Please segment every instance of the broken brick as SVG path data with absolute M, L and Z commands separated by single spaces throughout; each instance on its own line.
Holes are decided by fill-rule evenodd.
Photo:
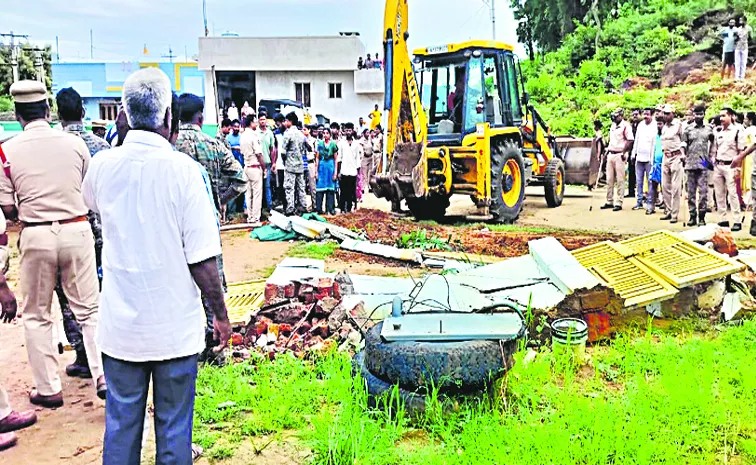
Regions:
M 308 332 L 316 336 L 320 336 L 320 337 L 324 338 L 328 337 L 329 331 L 328 324 L 326 320 L 322 320 L 317 323 L 313 323 L 312 328 Z
M 609 303 L 609 296 L 607 290 L 603 289 L 588 292 L 580 296 L 581 305 L 583 310 L 587 310 L 604 309 Z
M 586 313 L 583 317 L 588 326 L 588 341 L 592 342 L 604 339 L 608 339 L 611 335 L 611 327 L 609 314 L 602 312 Z

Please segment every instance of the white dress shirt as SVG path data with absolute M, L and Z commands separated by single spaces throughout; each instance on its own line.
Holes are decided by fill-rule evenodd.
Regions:
M 219 233 L 208 181 L 199 164 L 180 152 L 176 152 L 166 139 L 154 133 L 131 129 L 122 146 L 101 152 L 91 160 L 82 188 L 87 207 L 101 215 L 104 244 L 103 251 L 103 284 L 100 303 L 100 318 L 97 341 L 102 352 L 116 359 L 132 362 L 162 361 L 198 354 L 205 346 L 205 317 L 199 291 L 187 266 L 221 254 Z
M 646 124 L 645 119 L 638 124 L 634 143 L 633 154 L 638 162 L 651 162 L 653 158 L 654 146 L 658 132 L 658 130 L 656 122 L 652 120 L 651 124 Z
M 345 138 L 338 142 L 338 160 L 341 164 L 341 169 L 340 173 L 345 176 L 357 176 L 361 165 L 361 161 L 364 153 L 362 145 L 359 140 L 352 140 L 351 145 Z

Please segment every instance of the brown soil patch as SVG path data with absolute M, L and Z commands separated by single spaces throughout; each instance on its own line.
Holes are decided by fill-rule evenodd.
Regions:
M 364 231 L 370 240 L 392 245 L 404 234 L 408 234 L 419 229 L 425 229 L 429 233 L 445 239 L 463 251 L 471 254 L 504 257 L 513 257 L 528 254 L 528 241 L 554 235 L 569 251 L 605 240 L 618 240 L 620 236 L 607 233 L 600 233 L 596 235 L 575 233 L 570 231 L 549 234 L 541 233 L 491 231 L 479 227 L 463 226 L 452 226 L 433 224 L 420 224 L 408 219 L 397 218 L 389 213 L 377 210 L 361 209 L 352 213 L 329 218 L 332 223 L 354 230 Z M 338 257 L 347 260 L 369 260 L 369 263 L 379 263 L 380 258 L 371 257 L 367 258 L 363 255 L 340 251 Z

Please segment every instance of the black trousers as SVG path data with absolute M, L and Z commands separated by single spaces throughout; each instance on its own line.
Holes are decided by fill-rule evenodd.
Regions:
M 356 186 L 357 176 L 346 176 L 342 175 L 340 182 L 340 208 L 342 212 L 351 212 L 354 207 L 356 207 Z
M 284 211 L 286 211 L 287 207 L 286 197 L 285 193 L 284 184 L 284 176 L 285 170 L 277 170 L 277 187 L 276 189 L 278 196 L 279 201 L 283 207 Z
M 631 198 L 635 198 L 636 184 L 637 182 L 636 177 L 635 160 L 633 160 L 629 163 L 628 170 L 628 192 L 627 197 Z
M 335 191 L 317 191 L 316 194 L 316 209 L 319 214 L 327 213 L 332 215 L 335 214 Z M 323 209 L 323 199 L 325 196 L 326 206 L 325 212 Z

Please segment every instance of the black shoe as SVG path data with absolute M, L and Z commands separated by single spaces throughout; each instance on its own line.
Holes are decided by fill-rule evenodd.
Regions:
M 620 206 L 615 206 L 613 209 L 614 212 L 621 211 L 622 209 L 622 207 Z
M 88 365 L 88 361 L 85 352 L 77 352 L 77 356 L 75 362 L 65 367 L 67 368 L 65 370 L 67 376 L 72 377 L 76 377 L 84 379 L 91 379 L 92 375 Z
M 750 235 L 752 236 L 756 236 L 756 221 L 753 221 L 750 228 Z
M 651 210 L 647 210 L 645 214 L 648 215 L 654 215 L 655 213 L 655 211 Z
M 734 223 L 731 230 L 733 232 L 737 232 L 742 230 L 742 224 L 740 223 Z
M 729 228 L 730 226 L 730 225 L 729 221 L 718 222 L 718 226 L 724 228 Z
M 698 224 L 697 219 L 694 217 L 690 219 L 690 220 L 687 224 L 686 222 L 686 226 L 691 227 L 696 227 Z
M 664 221 L 668 221 L 672 219 L 671 215 L 669 214 L 666 215 L 660 218 L 660 220 Z
M 603 210 L 608 209 L 612 209 L 613 207 L 613 205 L 611 204 L 605 204 L 599 208 Z
M 705 213 L 704 212 L 700 212 L 698 221 L 700 226 L 706 226 L 705 215 Z
M 676 219 L 671 219 L 670 222 L 670 224 L 675 224 L 679 221 Z
M 644 206 L 636 204 L 638 205 L 636 205 L 631 209 L 634 210 L 639 210 L 643 208 L 643 207 Z

